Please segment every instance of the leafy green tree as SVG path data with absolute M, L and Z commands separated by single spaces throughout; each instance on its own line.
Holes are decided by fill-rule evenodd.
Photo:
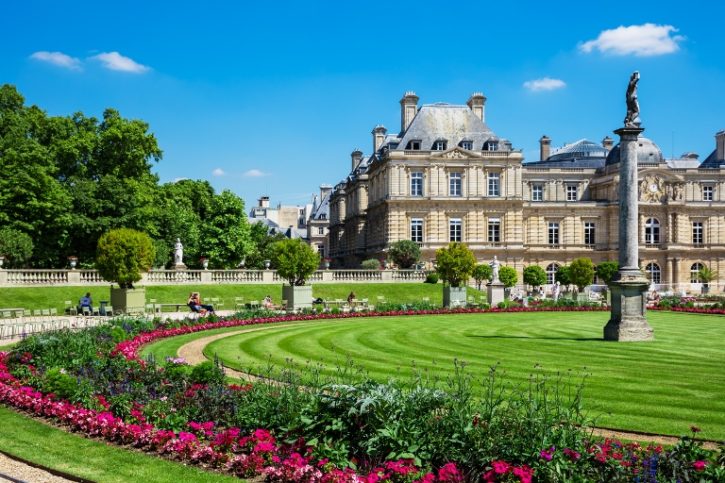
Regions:
M 378 270 L 381 268 L 380 261 L 374 258 L 369 259 L 365 260 L 361 263 L 361 267 L 362 269 L 371 270 Z
M 596 274 L 605 284 L 609 285 L 615 276 L 618 272 L 619 266 L 618 262 L 614 261 L 606 261 L 599 263 L 596 267 Z
M 515 286 L 518 280 L 518 275 L 516 271 L 513 267 L 507 266 L 501 266 L 499 270 L 499 279 L 503 284 L 505 288 L 509 288 Z
M 585 287 L 593 283 L 595 274 L 595 268 L 591 259 L 587 258 L 577 258 L 569 265 L 569 276 L 571 283 L 578 287 L 579 292 L 583 291 Z
M 421 253 L 418 244 L 410 240 L 401 240 L 391 244 L 389 251 L 389 256 L 398 267 L 402 269 L 409 269 L 420 260 Z
M 268 226 L 262 222 L 256 222 L 250 226 L 250 232 L 251 248 L 245 259 L 245 267 L 252 269 L 263 269 L 265 260 L 273 261 L 273 247 L 276 242 L 287 239 L 282 233 L 276 233 L 271 236 L 268 232 Z
M 8 227 L 4 227 L 0 229 L 0 255 L 5 256 L 7 260 L 3 263 L 8 267 L 21 267 L 25 261 L 32 256 L 34 244 L 30 236 L 18 230 Z
M 471 250 L 465 244 L 458 242 L 451 242 L 446 248 L 442 248 L 436 251 L 436 271 L 444 282 L 453 287 L 460 287 L 464 286 L 470 277 L 476 264 L 476 260 Z
M 208 218 L 202 221 L 201 234 L 203 242 L 202 255 L 209 257 L 211 266 L 218 268 L 236 268 L 247 253 L 251 251 L 252 244 L 250 239 L 249 226 L 244 209 L 244 201 L 229 190 L 225 190 L 217 196 L 213 197 Z
M 525 284 L 530 285 L 534 287 L 538 287 L 542 285 L 546 284 L 547 278 L 545 270 L 541 267 L 537 265 L 531 265 L 524 268 L 523 273 L 523 280 Z
M 490 280 L 492 277 L 492 269 L 490 265 L 486 264 L 478 264 L 473 268 L 472 276 L 476 282 L 479 291 L 484 280 Z
M 560 283 L 560 285 L 569 287 L 572 283 L 570 276 L 569 266 L 563 265 L 560 266 L 555 274 L 555 281 Z
M 151 238 L 145 233 L 125 228 L 110 230 L 99 238 L 97 251 L 96 266 L 101 276 L 108 281 L 116 282 L 122 288 L 133 288 L 133 283 L 141 279 L 141 272 L 147 272 L 151 267 L 155 257 L 155 250 Z
M 273 260 L 279 276 L 287 280 L 291 286 L 298 286 L 305 285 L 306 281 L 317 269 L 320 263 L 320 256 L 306 243 L 300 239 L 287 239 L 277 242 L 273 246 Z

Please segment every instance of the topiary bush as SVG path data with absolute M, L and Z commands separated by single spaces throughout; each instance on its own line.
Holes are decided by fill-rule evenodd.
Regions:
M 513 267 L 507 266 L 501 266 L 499 270 L 499 279 L 503 284 L 505 288 L 509 288 L 515 286 L 518 280 L 518 275 L 516 271 Z
M 471 250 L 465 244 L 458 242 L 451 242 L 448 247 L 437 250 L 436 255 L 436 270 L 442 280 L 452 287 L 463 287 L 471 276 L 476 264 L 476 260 Z
M 9 227 L 2 227 L 0 230 L 0 255 L 7 257 L 5 264 L 9 268 L 22 266 L 25 261 L 31 258 L 34 247 L 31 237 L 25 233 Z
M 104 233 L 99 239 L 96 256 L 96 267 L 99 273 L 105 280 L 117 283 L 122 288 L 133 288 L 133 283 L 141 280 L 141 273 L 149 270 L 155 259 L 155 249 L 151 238 L 145 233 L 133 229 L 121 228 Z
M 410 240 L 401 240 L 390 245 L 389 256 L 397 266 L 402 269 L 406 269 L 410 268 L 419 261 L 421 254 L 419 246 L 414 242 Z
M 596 275 L 607 285 L 609 285 L 619 270 L 619 266 L 618 262 L 614 261 L 605 261 L 598 264 L 596 268 Z
M 300 286 L 305 285 L 306 281 L 317 269 L 320 263 L 320 255 L 316 252 L 306 243 L 300 239 L 286 239 L 274 243 L 272 250 L 272 261 L 280 277 L 286 279 L 291 286 Z
M 577 258 L 569 265 L 569 276 L 571 283 L 577 286 L 579 292 L 582 292 L 586 286 L 590 285 L 594 282 L 595 270 L 594 265 L 591 259 L 587 258 Z
M 546 284 L 547 278 L 546 273 L 543 268 L 537 265 L 531 265 L 524 268 L 523 273 L 523 280 L 525 284 L 530 285 L 534 287 L 538 287 L 542 285 Z
M 424 282 L 424 283 L 433 284 L 437 284 L 439 280 L 439 275 L 434 272 L 430 272 L 432 273 L 428 273 Z
M 487 264 L 479 264 L 474 267 L 472 275 L 477 285 L 477 287 L 480 291 L 483 280 L 490 280 L 492 277 L 492 267 Z
M 370 259 L 365 260 L 361 263 L 361 267 L 362 269 L 371 270 L 379 270 L 381 267 L 379 260 L 375 259 L 376 258 L 372 258 Z

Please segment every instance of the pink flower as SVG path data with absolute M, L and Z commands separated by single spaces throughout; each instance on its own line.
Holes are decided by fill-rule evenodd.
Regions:
M 552 447 L 547 450 L 541 450 L 540 453 L 540 457 L 546 461 L 551 461 L 553 457 L 553 455 L 555 451 L 555 447 L 552 446 Z
M 708 463 L 702 460 L 698 460 L 694 462 L 693 461 L 692 466 L 695 470 L 695 471 L 700 472 L 704 471 Z
M 462 475 L 454 463 L 448 463 L 439 469 L 438 474 L 438 480 L 442 482 L 446 482 L 455 483 L 463 481 L 463 477 Z
M 510 464 L 504 461 L 493 461 L 491 464 L 493 470 L 495 474 L 504 474 L 508 472 L 510 468 Z

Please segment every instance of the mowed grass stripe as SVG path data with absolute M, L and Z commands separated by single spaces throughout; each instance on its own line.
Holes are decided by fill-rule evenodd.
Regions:
M 497 363 L 506 380 L 516 384 L 525 384 L 532 374 L 563 375 L 577 382 L 583 374 L 589 374 L 585 384 L 585 408 L 594 413 L 600 413 L 599 424 L 626 429 L 674 434 L 686 433 L 691 424 L 702 426 L 704 437 L 725 439 L 725 318 L 650 311 L 649 320 L 655 329 L 656 341 L 633 344 L 601 341 L 602 328 L 608 318 L 608 313 L 559 313 L 483 314 L 374 318 L 325 321 L 291 327 L 270 327 L 263 331 L 221 339 L 209 345 L 204 352 L 208 355 L 217 354 L 227 363 L 238 368 L 264 367 L 268 360 L 281 367 L 289 358 L 302 368 L 308 362 L 325 364 L 327 374 L 334 374 L 336 365 L 343 365 L 348 357 L 367 370 L 371 377 L 382 380 L 412 376 L 412 362 L 417 368 L 443 379 L 452 373 L 454 360 L 465 361 L 471 374 L 479 380 Z

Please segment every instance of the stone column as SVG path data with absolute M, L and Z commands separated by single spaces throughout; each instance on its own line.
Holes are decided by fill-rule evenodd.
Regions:
M 614 131 L 620 138 L 620 174 L 619 197 L 620 210 L 619 217 L 619 271 L 611 285 L 611 317 L 604 329 L 604 339 L 614 341 L 644 341 L 653 339 L 653 331 L 646 319 L 646 293 L 650 282 L 639 269 L 638 245 L 638 190 L 637 157 L 638 135 L 645 130 L 639 127 L 628 126 Z

